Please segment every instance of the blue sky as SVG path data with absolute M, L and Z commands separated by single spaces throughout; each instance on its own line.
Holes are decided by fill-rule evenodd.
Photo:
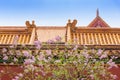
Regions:
M 0 26 L 14 26 L 18 25 L 19 26 L 23 26 L 25 25 L 25 21 L 28 20 L 30 21 L 35 20 L 36 24 L 36 25 L 43 26 L 65 26 L 67 22 L 68 19 L 72 19 L 70 20 L 77 19 L 78 21 L 78 26 L 87 26 L 96 16 L 96 9 L 99 8 L 99 13 L 103 20 L 104 19 L 110 26 L 115 27 L 120 27 L 120 0 L 0 0 Z

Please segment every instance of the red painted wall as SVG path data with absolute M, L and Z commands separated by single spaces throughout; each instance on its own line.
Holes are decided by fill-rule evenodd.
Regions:
M 0 74 L 2 72 L 5 74 L 1 75 L 0 76 L 1 79 L 0 80 L 10 80 L 14 77 L 13 76 L 17 75 L 17 73 L 23 72 L 23 68 L 17 65 L 0 65 L 0 72 L 1 70 Z M 118 68 L 114 67 L 109 70 L 112 74 L 117 75 L 119 77 L 115 80 L 120 80 L 120 65 L 118 65 Z

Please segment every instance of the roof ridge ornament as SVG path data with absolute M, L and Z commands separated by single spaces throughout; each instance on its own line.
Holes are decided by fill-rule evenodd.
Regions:
M 99 17 L 99 9 L 97 7 L 96 16 Z
M 25 22 L 28 32 L 32 32 L 33 28 L 36 28 L 35 21 L 33 19 L 32 24 L 28 21 Z
M 35 22 L 33 19 L 32 24 L 28 21 L 25 22 L 26 26 L 29 28 L 31 28 L 36 27 Z

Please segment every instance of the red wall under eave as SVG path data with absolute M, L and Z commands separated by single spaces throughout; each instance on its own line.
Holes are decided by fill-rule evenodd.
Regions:
M 16 74 L 13 74 L 15 71 L 17 73 L 23 72 L 23 69 L 20 66 L 17 65 L 9 65 L 9 66 L 8 65 L 0 65 L 0 71 L 3 70 L 5 71 L 5 74 L 4 75 L 0 75 L 0 77 L 1 79 L 0 80 L 11 80 L 13 77 L 10 77 L 10 75 L 15 76 Z M 114 67 L 109 70 L 110 72 L 112 72 L 112 74 L 117 75 L 118 77 L 116 80 L 120 80 L 120 65 L 118 66 L 118 68 Z M 7 73 L 7 72 L 9 72 Z M 1 73 L 1 72 L 0 72 Z M 2 76 L 2 77 L 1 76 Z
M 2 70 L 6 72 L 5 73 L 4 75 L 0 75 L 0 79 L 1 78 L 0 80 L 10 80 L 13 79 L 13 76 L 17 75 L 13 73 L 15 72 L 16 73 L 24 72 L 23 71 L 23 70 L 20 66 L 16 65 L 0 65 L 0 71 Z M 2 72 L 0 72 L 0 73 L 1 73 Z M 11 77 L 11 75 L 12 75 L 12 76 Z
M 120 65 L 118 65 L 118 68 L 114 67 L 112 67 L 109 71 L 113 73 L 111 74 L 117 75 L 118 78 L 115 80 L 120 80 Z

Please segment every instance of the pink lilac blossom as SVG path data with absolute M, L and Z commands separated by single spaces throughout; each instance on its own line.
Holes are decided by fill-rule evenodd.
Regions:
M 119 77 L 116 75 L 111 74 L 110 76 L 115 80 Z
M 23 74 L 21 73 L 18 74 L 19 77 L 23 77 Z
M 11 48 L 15 48 L 15 46 L 13 45 L 11 46 L 9 47 Z
M 7 52 L 7 50 L 8 49 L 4 48 L 2 50 L 3 53 Z
M 94 79 L 94 75 L 92 73 L 90 76 L 92 80 Z
M 5 70 L 1 70 L 0 72 L 3 73 L 4 71 Z
M 119 57 L 113 56 L 112 55 L 111 59 L 117 59 Z
M 93 59 L 93 62 L 96 62 L 96 59 Z
M 8 52 L 10 53 L 8 54 L 13 55 L 13 52 L 11 51 Z
M 49 57 L 48 56 L 48 60 L 51 60 L 53 58 Z
M 42 54 L 38 56 L 37 59 L 40 61 L 44 59 L 44 56 Z
M 37 69 L 36 66 L 32 65 L 34 64 L 30 64 L 26 66 L 26 69 L 33 71 Z
M 44 58 L 44 60 L 43 58 L 44 62 L 46 62 L 47 64 L 48 60 Z
M 19 76 L 15 76 L 15 80 L 19 80 Z
M 106 58 L 107 56 L 107 54 L 102 54 L 100 57 L 100 59 Z
M 6 54 L 3 54 L 3 56 L 6 56 Z
M 16 51 L 17 56 L 21 56 L 22 55 L 20 51 Z
M 73 61 L 73 64 L 77 64 L 78 62 L 77 61 Z
M 14 58 L 14 62 L 17 62 L 19 60 L 16 58 Z
M 92 49 L 91 52 L 94 53 L 95 53 L 95 49 Z
M 34 41 L 34 45 L 40 45 L 41 43 L 41 42 L 37 40 L 38 41 Z
M 91 57 L 89 55 L 87 52 L 83 52 L 83 55 L 86 59 Z
M 98 49 L 97 55 L 99 56 L 102 55 L 103 51 L 104 50 Z
M 113 67 L 117 67 L 115 68 L 119 67 L 115 64 L 116 63 L 111 60 L 113 59 L 111 59 L 106 63 L 109 65 L 108 69 L 111 69 Z
M 4 56 L 3 59 L 4 60 L 8 60 L 8 56 Z
M 49 39 L 47 42 L 49 44 L 55 43 L 54 42 L 54 40 Z
M 63 39 L 59 36 L 56 36 L 55 39 L 57 41 L 61 41 Z
M 105 77 L 105 74 L 102 74 L 103 77 Z
M 28 51 L 24 51 L 23 54 L 25 57 L 30 57 L 31 55 Z
M 76 46 L 72 49 L 74 50 L 77 50 L 78 49 L 78 45 L 74 45 Z
M 45 71 L 41 71 L 42 75 L 45 76 L 46 75 Z
M 35 75 L 38 76 L 39 75 L 36 71 Z
M 33 64 L 35 61 L 31 59 L 25 59 L 24 65 L 25 64 Z
M 41 48 L 41 42 L 39 41 L 34 41 L 34 44 L 38 50 L 39 49 Z
M 34 60 L 36 60 L 34 55 L 33 57 L 32 55 L 32 60 L 36 61 Z
M 52 51 L 50 50 L 46 50 L 47 55 L 51 55 Z

